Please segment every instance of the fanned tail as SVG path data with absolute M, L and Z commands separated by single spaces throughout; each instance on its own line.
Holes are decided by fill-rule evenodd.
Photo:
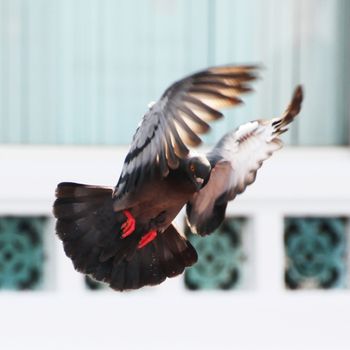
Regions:
M 173 277 L 182 273 L 186 267 L 193 265 L 197 260 L 197 254 L 191 243 L 180 235 L 173 225 L 170 225 L 167 230 L 157 236 L 153 241 L 143 248 L 137 250 L 132 259 L 126 259 L 115 267 L 111 276 L 110 286 L 116 290 L 120 290 L 137 289 L 143 286 L 150 285 L 157 285 L 164 281 L 168 277 Z
M 141 249 L 137 249 L 141 237 L 146 233 L 140 228 L 136 229 L 131 235 L 123 240 L 121 236 L 121 226 L 125 221 L 125 215 L 121 212 L 113 212 L 112 188 L 93 186 L 66 182 L 59 184 L 56 190 L 56 198 L 53 211 L 57 219 L 56 228 L 57 234 L 62 241 L 66 255 L 72 260 L 75 268 L 79 271 L 89 275 L 95 279 L 109 284 L 115 290 L 137 289 L 147 285 L 155 285 L 161 283 L 167 277 L 172 277 L 182 273 L 185 267 L 189 266 L 196 262 L 197 256 L 196 252 L 189 242 L 179 234 L 172 225 L 164 233 L 159 233 L 155 239 Z

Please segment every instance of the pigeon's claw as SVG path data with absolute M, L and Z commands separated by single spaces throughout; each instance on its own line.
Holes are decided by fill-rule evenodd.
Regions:
M 140 249 L 144 247 L 149 243 L 155 239 L 157 235 L 157 231 L 155 230 L 151 230 L 153 231 L 150 231 L 142 237 L 138 245 L 138 249 Z
M 125 238 L 134 232 L 135 228 L 135 220 L 130 211 L 126 210 L 124 210 L 123 213 L 126 217 L 127 219 L 121 226 L 123 233 L 121 237 L 124 238 Z

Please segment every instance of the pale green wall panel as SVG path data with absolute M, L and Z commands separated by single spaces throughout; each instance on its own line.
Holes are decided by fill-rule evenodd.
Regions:
M 152 97 L 158 99 L 168 85 L 184 76 L 208 65 L 208 48 L 207 44 L 208 32 L 208 22 L 207 1 L 195 1 L 177 0 L 172 2 L 164 2 L 168 6 L 163 5 L 155 9 L 154 56 L 154 64 L 155 90 L 156 96 Z
M 278 116 L 283 112 L 289 102 L 296 85 L 300 83 L 299 78 L 294 74 L 298 70 L 299 60 L 299 48 L 296 39 L 296 28 L 298 24 L 298 20 L 296 17 L 296 9 L 295 0 L 287 0 L 283 1 L 283 6 L 278 6 L 282 1 L 274 0 L 276 5 L 272 20 L 275 25 L 271 34 L 276 42 L 272 55 L 271 74 L 274 78 L 273 80 L 272 93 L 270 99 L 271 112 L 273 116 Z M 283 135 L 283 138 L 286 143 L 296 143 L 298 118 L 290 128 L 289 132 Z
M 136 2 L 128 0 L 0 0 L 0 142 L 8 143 L 75 144 L 128 144 L 149 102 L 158 98 L 169 84 L 185 75 L 209 65 L 231 63 L 262 63 L 266 68 L 260 73 L 263 79 L 255 84 L 256 92 L 244 98 L 246 106 L 225 112 L 228 117 L 212 126 L 214 131 L 203 139 L 208 142 L 216 142 L 223 133 L 251 119 L 276 116 L 284 109 L 296 84 L 301 82 L 305 85 L 306 97 L 302 115 L 285 137 L 287 143 L 297 144 L 324 145 L 348 143 L 346 96 L 344 91 L 349 82 L 349 71 L 346 67 L 349 53 L 345 51 L 348 30 L 345 13 L 349 14 L 349 3 L 345 0 L 308 1 L 296 0 L 140 0 Z
M 292 78 L 294 66 L 298 63 L 293 54 L 295 49 L 293 12 L 295 0 L 282 1 L 274 0 L 251 0 L 241 1 L 219 0 L 216 3 L 215 50 L 215 64 L 221 64 L 230 62 L 249 63 L 256 63 L 261 64 L 263 68 L 260 73 L 262 79 L 253 84 L 256 92 L 244 97 L 245 106 L 226 112 L 227 119 L 219 122 L 214 128 L 214 136 L 212 141 L 219 138 L 222 133 L 247 121 L 260 118 L 268 118 L 279 115 L 283 111 L 291 96 L 295 83 Z M 291 142 L 290 132 L 285 138 L 287 142 Z
M 8 41 L 6 40 L 7 36 L 5 32 L 5 28 L 7 27 L 6 22 L 8 21 L 7 8 L 7 4 L 3 0 L 0 4 L 0 139 L 3 143 L 8 141 L 8 132 L 4 130 L 6 130 L 6 124 L 7 120 L 6 116 L 7 112 L 7 108 L 6 104 L 8 99 L 8 92 L 7 83 L 8 79 L 6 75 L 4 67 L 7 65 L 7 56 L 4 55 L 7 45 Z
M 214 60 L 211 64 L 226 64 L 230 63 L 249 64 L 260 64 L 262 61 L 261 52 L 259 48 L 259 16 L 264 17 L 257 9 L 260 5 L 259 0 L 238 1 L 220 0 L 215 3 L 215 18 L 214 37 L 212 50 L 214 51 Z M 213 131 L 212 136 L 208 138 L 208 141 L 215 142 L 226 132 L 237 127 L 241 124 L 258 117 L 258 94 L 253 93 L 244 96 L 245 105 L 234 109 L 224 111 L 226 118 L 220 121 L 213 126 Z M 260 89 L 260 82 L 254 83 L 254 87 L 258 92 Z
M 3 129 L 2 132 L 5 143 L 14 140 L 20 140 L 23 132 L 21 122 L 22 106 L 22 91 L 23 73 L 21 69 L 22 55 L 21 38 L 23 30 L 22 26 L 21 9 L 22 0 L 7 0 L 2 2 L 1 28 L 2 36 L 1 50 L 0 55 L 2 59 L 1 74 L 1 91 L 2 97 L 1 116 Z
M 343 108 L 344 102 L 342 92 L 349 89 L 349 82 L 343 81 L 343 76 L 349 69 L 349 60 L 343 67 L 341 58 L 345 47 L 348 43 L 349 37 L 349 30 L 346 34 L 342 32 L 344 28 L 342 21 L 346 21 L 349 26 L 349 19 L 342 16 L 342 1 L 319 1 L 315 0 L 303 1 L 299 0 L 302 12 L 300 32 L 300 78 L 305 86 L 306 92 L 306 97 L 303 109 L 303 121 L 299 123 L 298 138 L 300 143 L 311 145 L 331 145 L 337 143 L 343 143 L 347 141 L 346 129 L 347 119 Z
M 257 89 L 258 100 L 257 111 L 261 113 L 258 117 L 260 118 L 277 117 L 283 112 L 290 100 L 293 90 L 298 82 L 293 80 L 293 72 L 298 64 L 297 56 L 294 53 L 298 51 L 298 47 L 295 41 L 295 0 L 287 0 L 283 1 L 275 0 L 269 0 L 264 2 L 260 1 L 258 6 L 260 15 L 258 21 L 258 31 L 256 35 L 259 39 L 258 47 L 259 45 L 260 60 L 265 68 L 262 72 L 262 80 Z M 293 143 L 294 127 L 292 124 L 290 132 L 283 136 L 286 143 Z
M 48 143 L 53 136 L 51 130 L 54 119 L 51 110 L 54 88 L 52 81 L 54 74 L 54 68 L 52 64 L 50 52 L 50 43 L 55 41 L 53 35 L 50 18 L 49 7 L 45 0 L 36 0 L 36 6 L 32 6 L 28 1 L 23 1 L 22 6 L 23 39 L 21 44 L 23 48 L 22 57 L 22 64 L 24 76 L 22 84 L 23 93 L 22 112 L 22 124 L 24 127 L 24 132 L 22 136 L 22 141 L 30 143 Z

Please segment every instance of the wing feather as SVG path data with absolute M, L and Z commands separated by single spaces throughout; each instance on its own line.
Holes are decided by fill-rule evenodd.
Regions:
M 256 78 L 257 66 L 224 66 L 210 68 L 187 77 L 173 84 L 164 92 L 159 101 L 152 105 L 143 118 L 141 123 L 136 131 L 129 151 L 126 157 L 120 178 L 114 192 L 115 202 L 119 202 L 119 208 L 129 204 L 126 194 L 134 191 L 146 180 L 155 176 L 166 177 L 170 169 L 175 169 L 179 166 L 180 160 L 187 157 L 189 152 L 188 147 L 194 147 L 200 144 L 202 139 L 197 135 L 207 133 L 210 128 L 207 122 L 221 118 L 222 114 L 218 109 L 237 105 L 242 102 L 238 96 L 243 93 L 251 90 L 248 83 Z
M 217 228 L 224 218 L 225 209 L 228 201 L 233 200 L 236 196 L 244 191 L 248 185 L 252 184 L 255 180 L 258 169 L 262 166 L 263 162 L 271 156 L 273 152 L 281 148 L 283 144 L 279 136 L 287 130 L 289 125 L 300 111 L 303 96 L 301 86 L 298 86 L 295 91 L 291 102 L 282 117 L 269 120 L 259 120 L 250 122 L 240 126 L 238 129 L 225 135 L 207 156 L 213 167 L 211 175 L 207 185 L 196 194 L 187 206 L 187 219 L 192 231 L 203 235 L 208 234 Z

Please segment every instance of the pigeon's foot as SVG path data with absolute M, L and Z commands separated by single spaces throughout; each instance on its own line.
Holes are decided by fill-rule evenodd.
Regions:
M 130 211 L 126 210 L 124 210 L 123 213 L 126 217 L 127 219 L 121 226 L 123 233 L 121 237 L 124 238 L 125 238 L 134 232 L 135 228 L 135 220 Z
M 157 235 L 157 231 L 155 230 L 153 230 L 149 232 L 142 237 L 138 245 L 138 249 L 140 249 L 144 247 L 149 243 L 156 238 Z

